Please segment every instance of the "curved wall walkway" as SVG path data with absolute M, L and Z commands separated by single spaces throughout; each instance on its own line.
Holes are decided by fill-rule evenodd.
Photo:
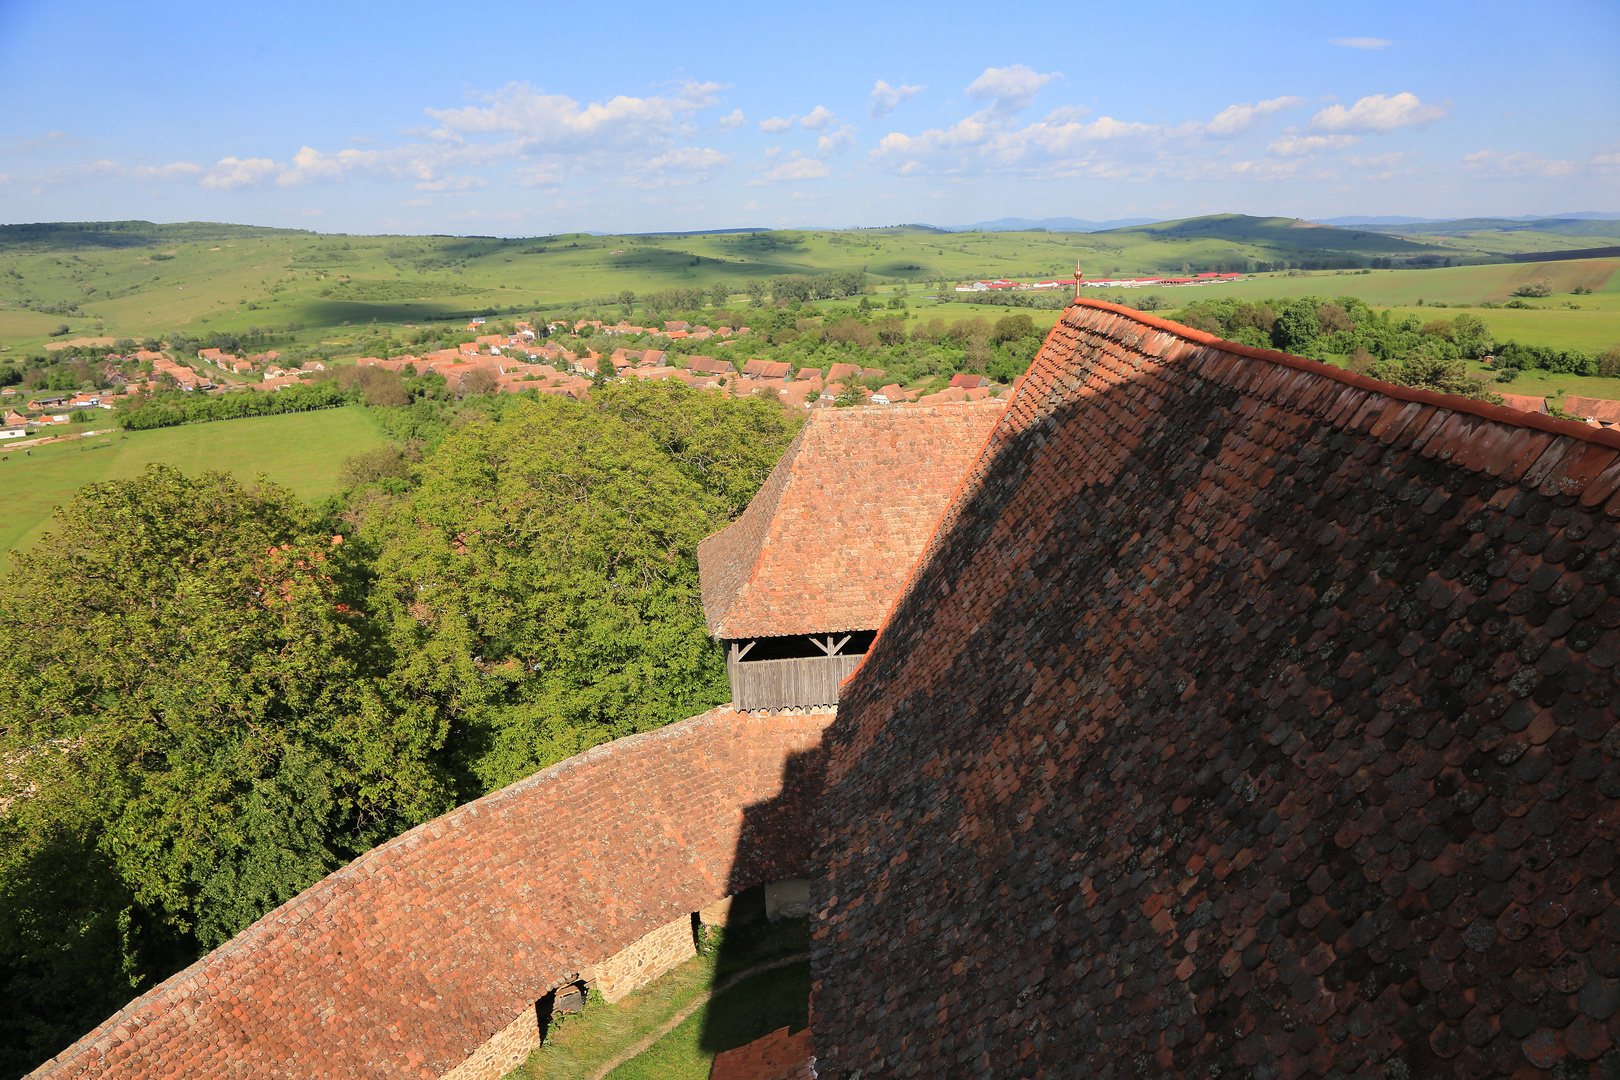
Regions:
M 361 1077 L 387 1073 L 430 1080 L 451 1071 L 558 985 L 698 907 L 761 882 L 802 875 L 810 842 L 809 823 L 822 778 L 821 734 L 831 715 L 754 717 L 722 708 L 656 731 L 603 745 L 458 809 L 380 846 L 268 915 L 225 945 L 138 999 L 31 1075 L 35 1077 Z

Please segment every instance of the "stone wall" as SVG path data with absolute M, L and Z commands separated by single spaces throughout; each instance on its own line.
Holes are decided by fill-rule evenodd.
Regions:
M 1382 384 L 1305 360 L 1239 347 L 1111 305 L 1081 302 L 1064 312 L 862 666 L 844 685 L 822 804 L 814 901 L 812 1021 L 820 1077 L 1353 1078 L 1620 1075 L 1620 913 L 1615 840 L 1620 834 L 1620 433 Z
M 37 1078 L 198 1076 L 251 1077 L 485 1077 L 532 1044 L 536 1000 L 657 930 L 685 919 L 690 943 L 690 912 L 759 883 L 803 875 L 809 843 L 809 821 L 822 778 L 820 739 L 828 714 L 761 718 L 719 709 L 656 731 L 606 744 L 485 797 L 382 845 L 271 913 L 225 945 L 138 999 L 33 1074 Z

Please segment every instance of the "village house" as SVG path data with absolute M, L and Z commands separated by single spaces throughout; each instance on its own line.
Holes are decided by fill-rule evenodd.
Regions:
M 1608 428 L 1620 427 L 1620 401 L 1616 401 L 1573 395 L 1566 395 L 1563 406 L 1564 411 L 1579 417 L 1590 425 Z
M 702 374 L 718 376 L 730 376 L 735 374 L 735 369 L 731 363 L 723 361 L 711 356 L 699 355 L 690 355 L 687 361 L 686 370 L 695 374 Z
M 746 379 L 774 382 L 785 384 L 791 381 L 791 365 L 785 362 L 774 362 L 756 358 L 746 361 L 741 370 L 742 376 Z
M 1503 393 L 1502 397 L 1504 406 L 1526 412 L 1545 414 L 1549 413 L 1545 397 Z

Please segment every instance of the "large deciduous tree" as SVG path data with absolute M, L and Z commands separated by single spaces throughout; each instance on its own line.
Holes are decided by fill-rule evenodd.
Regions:
M 609 386 L 589 405 L 551 398 L 507 408 L 499 421 L 462 427 L 426 463 L 412 497 L 374 525 L 380 578 L 373 600 L 399 662 L 392 685 L 397 700 L 431 708 L 452 729 L 452 748 L 467 785 L 480 790 L 498 786 L 609 738 L 655 727 L 726 700 L 723 656 L 706 635 L 698 588 L 696 543 L 740 512 L 790 439 L 796 424 L 767 403 L 730 401 L 666 384 Z
M 131 988 L 166 974 L 171 960 L 217 944 L 366 848 L 451 806 L 451 791 L 433 760 L 444 736 L 430 714 L 389 709 L 374 685 L 391 664 L 385 648 L 362 621 L 368 571 L 363 555 L 317 524 L 290 492 L 264 483 L 251 489 L 220 473 L 189 478 L 158 464 L 137 479 L 91 485 L 58 514 L 55 532 L 16 560 L 0 591 L 0 807 L 0 978 L 25 1004 L 0 1039 L 11 1052 L 87 1027 L 106 1009 L 98 996 L 73 990 L 74 981 Z

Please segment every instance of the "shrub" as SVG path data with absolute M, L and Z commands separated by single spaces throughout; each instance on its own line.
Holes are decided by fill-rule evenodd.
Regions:
M 1549 297 L 1553 291 L 1547 278 L 1543 278 L 1535 281 L 1526 283 L 1515 289 L 1511 295 L 1518 297 L 1537 298 Z

